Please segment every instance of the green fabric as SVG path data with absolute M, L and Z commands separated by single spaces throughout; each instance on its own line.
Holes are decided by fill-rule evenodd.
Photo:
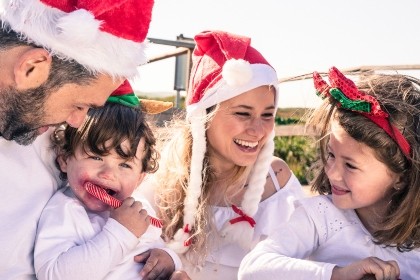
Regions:
M 134 93 L 130 93 L 130 94 L 121 95 L 117 96 L 110 96 L 107 101 L 108 102 L 116 103 L 130 107 L 138 107 L 140 103 L 139 99 L 138 98 Z
M 371 111 L 371 105 L 369 102 L 361 100 L 352 100 L 346 97 L 339 89 L 335 88 L 331 88 L 330 91 L 331 96 L 333 96 L 336 100 L 340 102 L 342 107 L 343 108 L 355 111 L 362 112 L 370 113 Z

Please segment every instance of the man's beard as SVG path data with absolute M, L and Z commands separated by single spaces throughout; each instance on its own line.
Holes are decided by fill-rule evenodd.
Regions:
M 39 135 L 38 128 L 42 126 L 44 115 L 44 105 L 48 94 L 44 87 L 42 86 L 37 88 L 23 91 L 19 91 L 11 87 L 0 90 L 0 136 L 8 140 L 13 140 L 21 145 L 30 145 Z

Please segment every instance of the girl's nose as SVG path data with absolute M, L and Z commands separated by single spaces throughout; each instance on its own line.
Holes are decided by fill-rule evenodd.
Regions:
M 326 174 L 329 179 L 329 180 L 336 181 L 336 182 L 341 181 L 342 178 L 340 169 L 337 163 L 333 162 L 328 162 L 325 168 L 325 170 Z
M 100 178 L 108 180 L 116 178 L 115 177 L 115 173 L 113 168 L 109 165 L 105 163 L 104 163 L 101 168 L 98 175 Z

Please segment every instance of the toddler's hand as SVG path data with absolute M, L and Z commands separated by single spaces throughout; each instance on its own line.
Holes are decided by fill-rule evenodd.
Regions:
M 129 197 L 123 201 L 121 206 L 115 209 L 111 209 L 110 216 L 121 224 L 133 233 L 136 237 L 140 237 L 147 229 L 150 223 L 150 218 L 148 215 L 146 210 L 142 208 L 142 203 L 133 199 L 135 198 Z
M 354 280 L 368 279 L 385 280 L 397 280 L 399 276 L 400 272 L 399 267 L 396 261 L 391 260 L 389 261 L 385 261 L 375 257 L 370 257 L 353 263 L 349 265 L 344 267 L 340 267 L 336 266 L 333 270 L 331 279 Z

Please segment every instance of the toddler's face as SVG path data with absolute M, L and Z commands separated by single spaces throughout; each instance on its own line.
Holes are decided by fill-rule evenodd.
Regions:
M 142 161 L 144 150 L 144 139 L 142 139 L 137 148 L 136 157 L 130 160 L 123 159 L 114 149 L 107 156 L 102 156 L 91 153 L 85 153 L 81 147 L 77 149 L 74 156 L 69 158 L 65 161 L 59 160 L 62 171 L 67 173 L 68 181 L 73 192 L 80 201 L 84 204 L 85 208 L 95 212 L 105 211 L 110 207 L 87 192 L 84 185 L 89 182 L 105 190 L 110 195 L 120 200 L 124 199 L 131 196 L 134 190 L 141 182 L 145 174 L 142 169 Z M 125 151 L 129 150 L 130 144 L 127 140 L 122 143 L 121 148 Z

